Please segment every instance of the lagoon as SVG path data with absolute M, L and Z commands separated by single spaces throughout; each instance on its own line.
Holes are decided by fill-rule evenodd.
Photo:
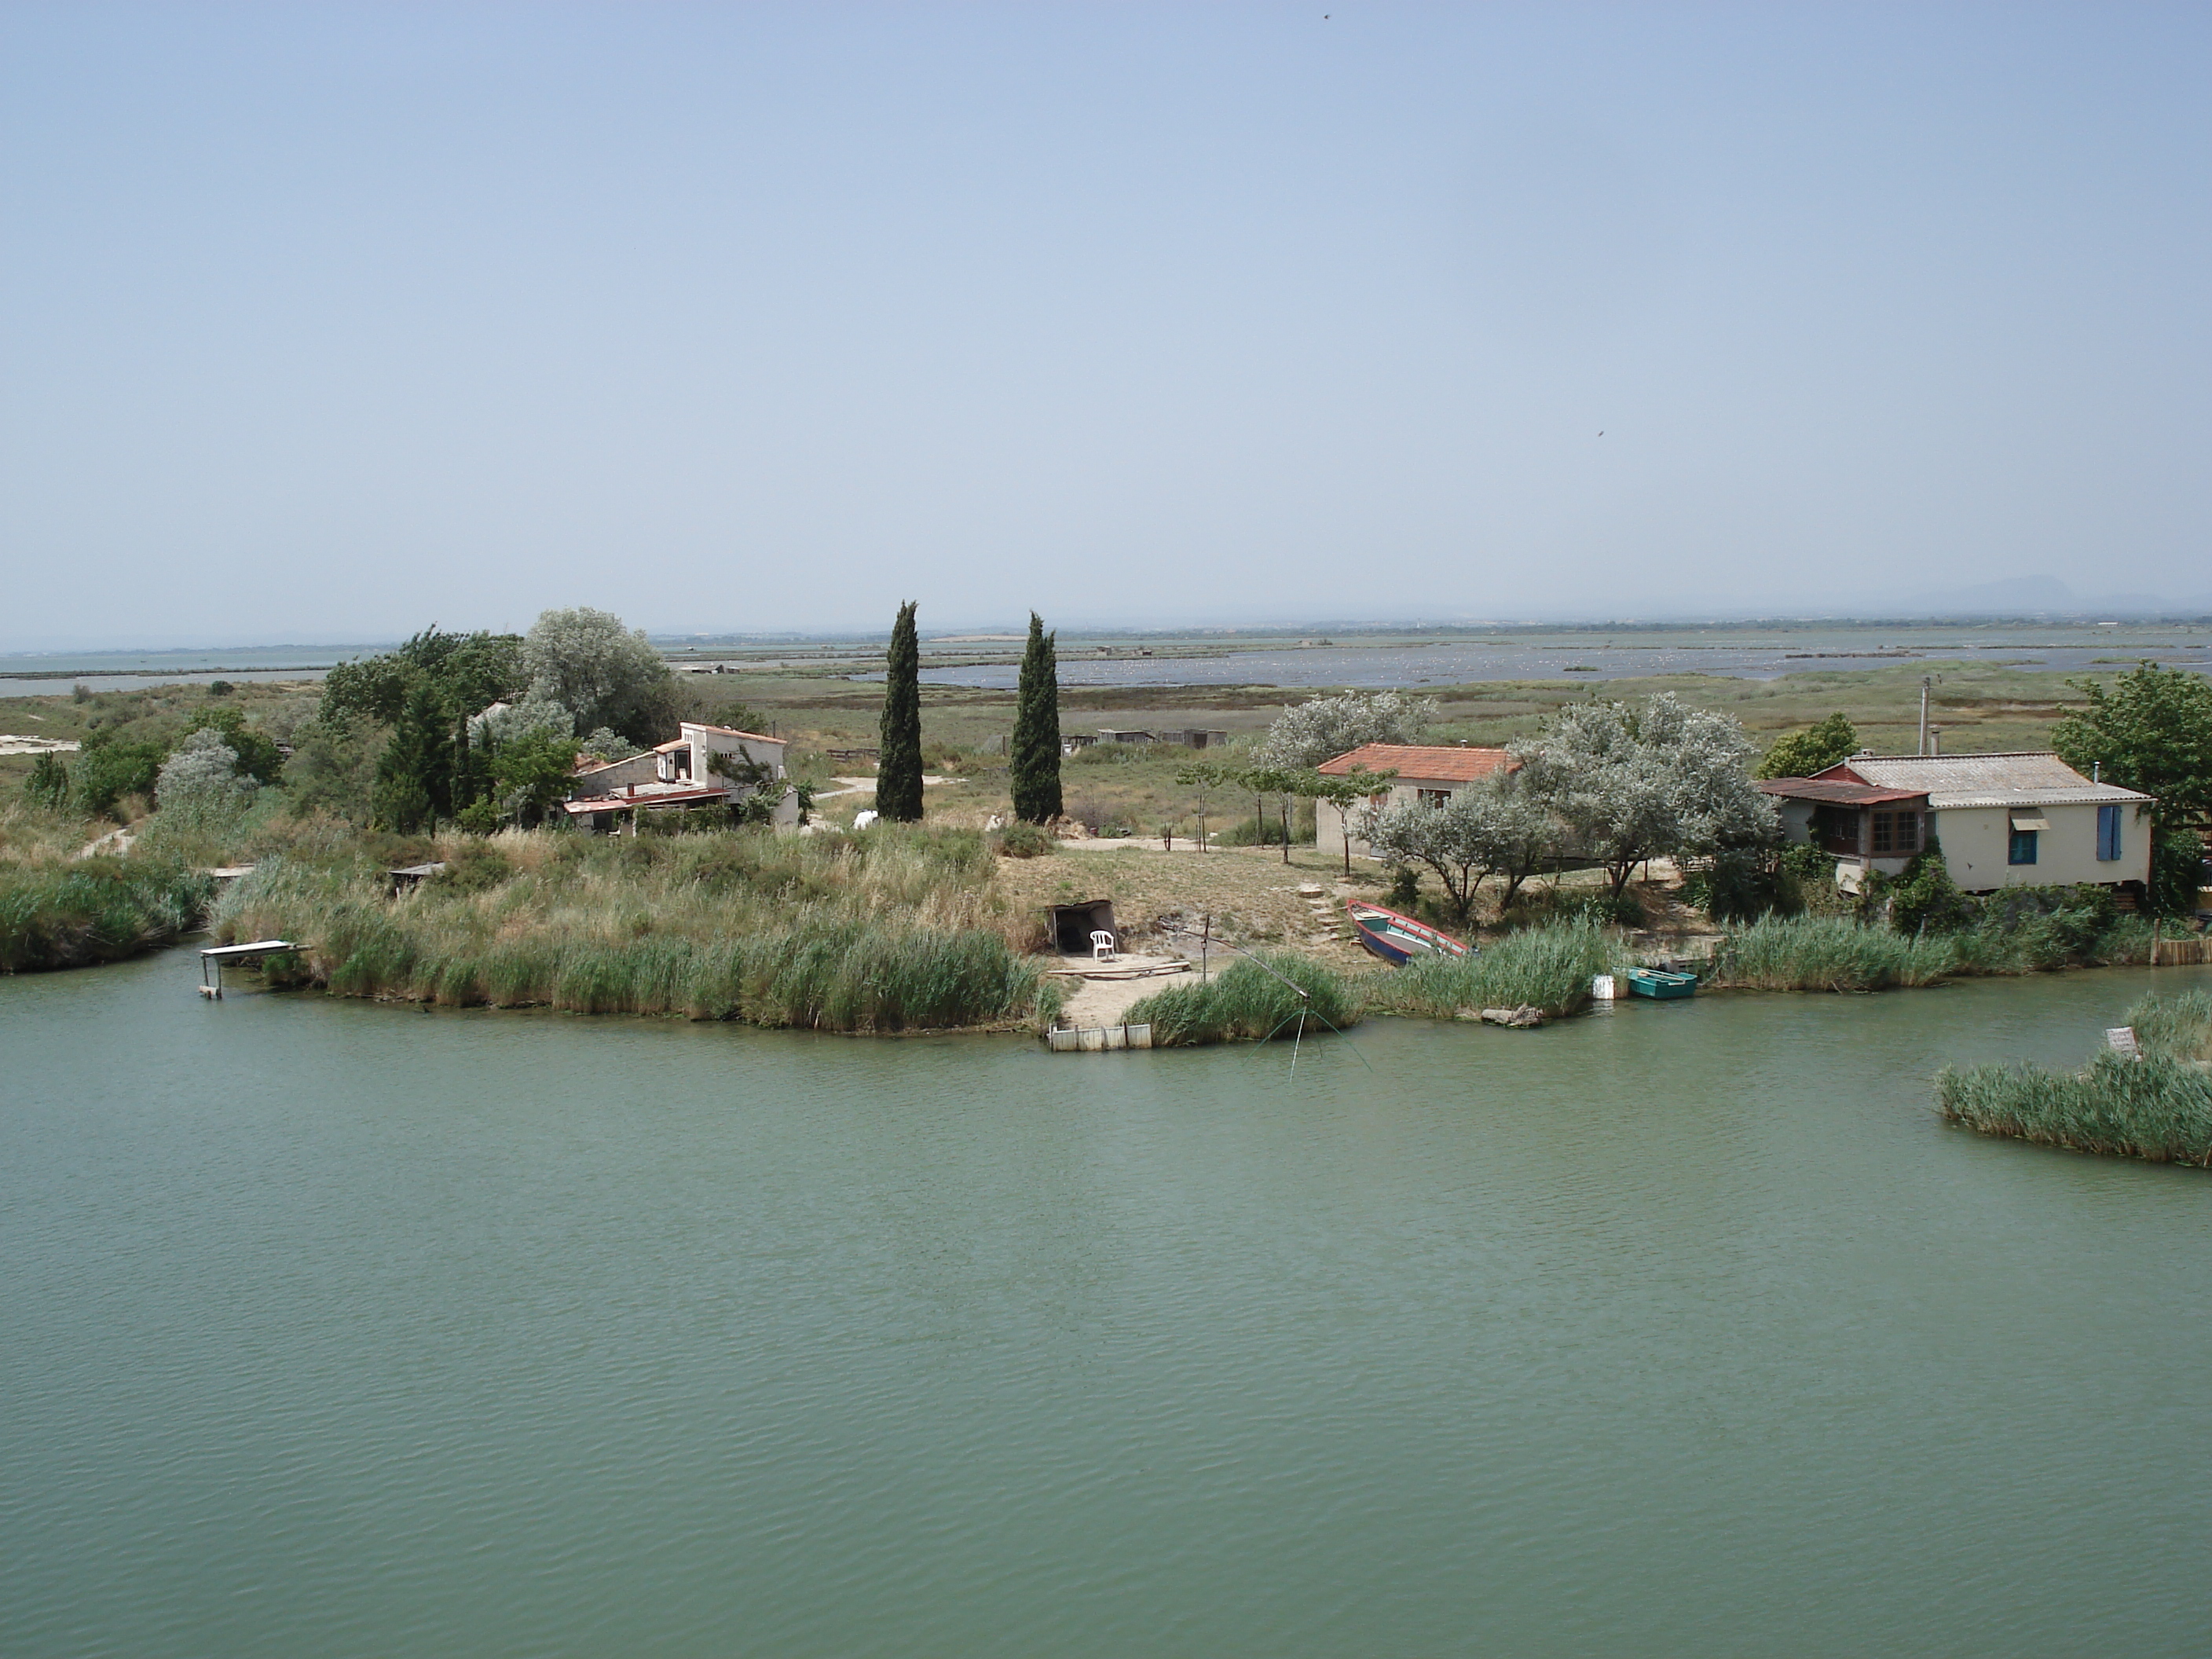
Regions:
M 1385 1020 L 1304 1049 L 1293 1079 L 1284 1048 L 1053 1057 L 1023 1038 L 854 1040 L 666 1022 L 393 1008 L 294 994 L 198 1000 L 188 954 L 0 983 L 0 1653 L 58 1655 L 1907 1655 L 2195 1654 L 2212 1503 L 2197 1445 L 2212 1402 L 2212 1188 L 2203 1172 L 2081 1158 L 1948 1130 L 1934 1118 L 1927 1079 L 1944 1060 L 2076 1060 L 2146 986 L 2204 982 L 2205 969 L 2111 970 L 1874 997 L 1712 996 L 1515 1033 Z

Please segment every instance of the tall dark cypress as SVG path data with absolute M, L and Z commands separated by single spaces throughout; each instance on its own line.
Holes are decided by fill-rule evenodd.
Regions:
M 1015 817 L 1040 824 L 1060 816 L 1062 811 L 1060 777 L 1060 736 L 1058 714 L 1056 667 L 1056 636 L 1045 633 L 1040 618 L 1033 611 L 1019 678 L 1015 727 L 1009 745 L 1011 783 Z
M 380 827 L 406 834 L 425 832 L 453 813 L 453 743 L 445 711 L 427 683 L 418 680 L 408 695 L 378 765 L 373 802 L 374 816 Z
M 886 688 L 880 726 L 878 775 L 875 809 L 885 819 L 916 823 L 923 817 L 923 797 L 918 640 L 915 622 L 916 605 L 909 601 L 899 611 L 888 652 Z

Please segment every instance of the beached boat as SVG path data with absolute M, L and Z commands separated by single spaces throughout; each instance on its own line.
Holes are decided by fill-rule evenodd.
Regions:
M 1695 975 L 1649 968 L 1632 968 L 1628 970 L 1626 975 L 1631 994 L 1653 999 L 1666 1000 L 1686 998 L 1693 995 L 1698 984 Z
M 1370 952 L 1395 965 L 1401 965 L 1419 956 L 1432 955 L 1462 957 L 1470 954 L 1471 947 L 1430 926 L 1378 905 L 1350 900 L 1346 908 L 1357 939 Z

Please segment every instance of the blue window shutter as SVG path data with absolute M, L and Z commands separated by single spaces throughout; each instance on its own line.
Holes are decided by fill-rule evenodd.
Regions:
M 2097 859 L 2100 861 L 2116 861 L 2122 856 L 2121 809 L 2118 805 L 2103 805 L 2098 808 L 2098 832 Z

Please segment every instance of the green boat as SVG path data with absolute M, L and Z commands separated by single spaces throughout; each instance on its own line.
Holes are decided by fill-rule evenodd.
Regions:
M 1627 971 L 1628 988 L 1632 994 L 1658 1000 L 1684 999 L 1694 995 L 1698 982 L 1695 975 L 1648 968 L 1634 968 Z

